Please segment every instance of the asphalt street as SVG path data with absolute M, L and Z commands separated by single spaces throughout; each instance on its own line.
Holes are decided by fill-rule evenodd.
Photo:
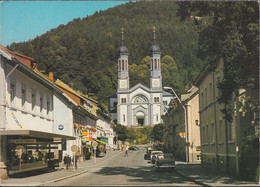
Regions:
M 107 159 L 91 168 L 88 168 L 88 172 L 82 174 L 74 177 L 59 181 L 51 183 L 45 184 L 47 186 L 76 186 L 99 185 L 136 185 L 163 186 L 164 185 L 191 186 L 195 186 L 196 184 L 184 178 L 174 171 L 162 171 L 158 172 L 153 165 L 146 160 L 144 158 L 145 151 L 140 150 L 136 151 L 129 152 L 129 156 L 127 157 L 124 156 L 124 152 L 121 152 Z

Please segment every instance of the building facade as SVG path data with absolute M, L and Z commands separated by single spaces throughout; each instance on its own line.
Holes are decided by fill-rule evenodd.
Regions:
M 35 169 L 35 167 L 48 167 L 50 162 L 45 162 L 50 160 L 52 153 L 59 158 L 59 150 L 62 151 L 59 147 L 64 142 L 72 140 L 72 141 L 76 139 L 72 134 L 72 124 L 69 123 L 71 110 L 69 107 L 67 110 L 68 115 L 60 117 L 54 113 L 54 102 L 56 102 L 64 108 L 71 105 L 71 103 L 67 98 L 63 96 L 61 91 L 55 87 L 52 83 L 34 71 L 32 65 L 33 59 L 29 57 L 10 51 L 0 45 L 0 53 L 1 61 L 0 72 L 0 116 L 1 120 L 0 127 L 0 132 L 1 148 L 0 152 L 1 172 L 1 178 L 5 178 L 4 170 L 10 174 L 23 171 L 27 171 Z M 62 132 L 55 131 L 56 122 L 58 124 L 62 124 L 66 131 Z
M 217 84 L 223 80 L 224 72 L 224 63 L 222 59 L 216 64 L 208 63 L 196 79 L 195 84 L 199 89 L 199 104 L 200 120 L 201 142 L 202 165 L 230 175 L 235 175 L 249 179 L 256 174 L 256 171 L 259 166 L 259 119 L 258 108 L 254 109 L 250 108 L 249 101 L 252 97 L 250 99 L 249 94 L 250 90 L 239 89 L 237 94 L 230 103 L 231 107 L 233 108 L 232 121 L 225 120 L 222 110 L 225 109 L 225 105 L 219 103 L 218 99 L 220 94 Z M 255 90 L 254 92 L 259 96 L 259 91 Z M 259 103 L 259 98 L 254 100 Z M 247 140 L 249 136 L 251 140 Z M 246 135 L 251 133 L 251 135 Z
M 181 101 L 186 110 L 187 128 L 187 144 L 186 141 L 185 114 L 184 110 L 176 98 L 171 104 L 171 108 L 163 115 L 164 125 L 165 125 L 164 138 L 165 145 L 168 151 L 173 152 L 175 159 L 185 161 L 187 156 L 188 162 L 195 163 L 201 163 L 200 140 L 200 129 L 198 125 L 199 121 L 199 105 L 198 92 L 198 88 L 193 87 L 186 93 L 181 95 Z
M 109 110 L 112 115 L 113 119 L 119 124 L 127 126 L 148 125 L 154 125 L 162 122 L 161 116 L 167 108 L 167 103 L 169 103 L 173 96 L 167 92 L 163 91 L 162 86 L 161 63 L 161 54 L 160 47 L 156 44 L 155 31 L 154 27 L 154 39 L 153 44 L 150 48 L 151 57 L 150 68 L 150 87 L 147 87 L 139 83 L 130 89 L 130 82 L 128 66 L 128 48 L 124 45 L 124 41 L 123 30 L 122 33 L 122 44 L 118 50 L 119 54 L 118 61 L 118 85 L 117 94 L 109 97 Z

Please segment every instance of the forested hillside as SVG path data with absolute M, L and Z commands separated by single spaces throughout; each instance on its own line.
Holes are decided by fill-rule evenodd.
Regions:
M 11 50 L 16 51 L 34 58 L 38 64 L 38 68 L 46 73 L 53 71 L 56 79 L 60 79 L 69 84 L 73 83 L 75 89 L 80 90 L 86 94 L 94 93 L 99 101 L 106 102 L 109 95 L 116 92 L 117 81 L 117 61 L 118 55 L 117 50 L 121 43 L 121 32 L 120 28 L 124 27 L 124 32 L 125 44 L 129 50 L 130 78 L 131 86 L 139 82 L 149 86 L 149 48 L 153 42 L 153 36 L 152 27 L 156 26 L 156 33 L 157 43 L 161 48 L 163 84 L 175 88 L 178 93 L 182 92 L 188 88 L 202 67 L 202 61 L 196 57 L 198 45 L 198 34 L 195 29 L 193 22 L 188 20 L 181 23 L 177 12 L 178 6 L 176 2 L 137 2 L 135 3 L 129 3 L 112 8 L 105 11 L 97 12 L 93 15 L 82 19 L 75 19 L 66 25 L 62 25 L 30 41 L 21 43 L 15 43 L 7 47 Z

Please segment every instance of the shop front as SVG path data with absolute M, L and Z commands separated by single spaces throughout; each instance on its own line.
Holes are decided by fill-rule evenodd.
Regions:
M 0 131 L 1 138 L 2 142 L 0 143 L 5 143 L 5 150 L 2 146 L 2 150 L 5 155 L 1 160 L 1 162 L 4 162 L 7 168 L 7 171 L 9 175 L 22 172 L 40 169 L 45 168 L 53 168 L 59 166 L 59 162 L 62 161 L 62 151 L 67 140 L 73 140 L 77 139 L 73 136 L 43 132 L 30 130 L 8 130 L 4 131 Z

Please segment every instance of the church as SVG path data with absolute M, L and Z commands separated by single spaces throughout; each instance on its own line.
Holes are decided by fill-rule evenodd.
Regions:
M 130 81 L 128 67 L 128 50 L 124 43 L 124 34 L 122 28 L 122 34 L 121 45 L 118 49 L 118 84 L 117 93 L 109 96 L 109 100 L 108 109 L 112 116 L 114 122 L 128 127 L 139 126 L 152 126 L 156 124 L 162 123 L 161 115 L 166 111 L 171 100 L 174 98 L 173 95 L 163 90 L 162 84 L 161 65 L 161 54 L 160 47 L 156 44 L 155 27 L 153 27 L 153 44 L 150 48 L 150 56 L 151 60 L 150 65 L 150 87 L 145 86 L 139 83 L 130 89 Z

